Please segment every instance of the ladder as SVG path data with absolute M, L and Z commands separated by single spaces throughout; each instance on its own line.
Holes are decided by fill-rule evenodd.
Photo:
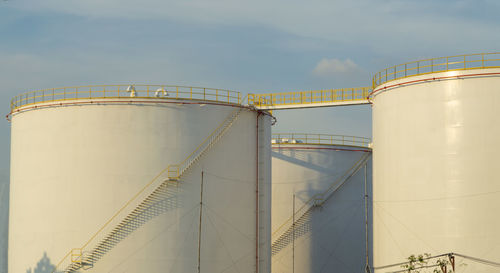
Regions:
M 329 188 L 321 193 L 315 195 L 311 198 L 300 208 L 294 213 L 295 215 L 290 218 L 273 233 L 275 239 L 272 240 L 271 252 L 273 256 L 291 243 L 294 239 L 303 235 L 310 231 L 310 220 L 312 212 L 317 208 L 321 207 L 326 201 L 332 197 L 335 192 L 339 189 L 355 174 L 366 164 L 371 155 L 371 152 L 366 152 L 357 162 L 338 179 L 331 184 Z M 296 218 L 295 222 L 293 222 L 292 218 Z
M 163 202 L 170 202 L 168 208 L 175 208 L 175 202 L 171 202 L 175 197 L 179 180 L 192 166 L 216 144 L 232 126 L 236 121 L 244 109 L 238 106 L 216 129 L 211 132 L 197 148 L 182 161 L 178 164 L 170 165 L 159 173 L 154 179 L 147 184 L 137 193 L 109 220 L 80 248 L 72 249 L 55 268 L 52 273 L 60 272 L 69 273 L 75 272 L 81 269 L 86 270 L 93 268 L 95 263 L 99 261 L 102 257 L 121 241 L 152 218 L 164 212 L 155 208 Z M 141 201 L 127 214 L 122 219 L 118 224 L 111 228 L 111 223 L 118 219 L 135 200 L 149 188 L 158 183 L 158 179 L 161 183 Z M 162 180 L 161 178 L 166 173 L 168 178 Z M 104 232 L 110 229 L 109 233 Z M 102 233 L 106 234 L 102 237 Z

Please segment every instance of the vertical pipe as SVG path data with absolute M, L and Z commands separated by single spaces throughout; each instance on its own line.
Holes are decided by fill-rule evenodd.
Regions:
M 258 273 L 259 271 L 259 118 L 261 114 L 260 110 L 257 114 L 256 121 L 256 250 L 255 254 L 256 262 L 256 271 L 254 272 Z
M 292 218 L 292 273 L 296 272 L 295 271 L 295 233 L 295 192 L 293 195 L 293 202 L 292 209 L 293 207 Z
M 199 228 L 198 233 L 199 231 L 198 238 L 198 273 L 200 273 L 201 267 L 201 243 L 202 225 L 202 221 L 203 197 L 203 185 L 204 179 L 203 181 L 204 176 L 204 172 L 202 170 L 201 174 L 201 178 L 200 195 L 200 201 L 199 220 Z
M 368 203 L 367 182 L 367 163 L 365 163 L 364 170 L 364 191 L 365 211 L 365 244 L 366 264 L 365 268 L 367 273 L 371 272 L 370 271 L 369 256 L 369 252 L 368 231 Z

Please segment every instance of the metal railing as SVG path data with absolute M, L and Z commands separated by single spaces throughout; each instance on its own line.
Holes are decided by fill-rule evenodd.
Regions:
M 347 88 L 323 90 L 289 92 L 273 93 L 261 94 L 248 94 L 248 104 L 256 107 L 269 106 L 275 106 L 313 104 L 337 103 L 357 101 L 366 101 L 370 91 L 371 87 L 362 87 L 358 88 Z
M 299 219 L 311 209 L 317 206 L 322 206 L 334 192 L 340 188 L 340 186 L 359 170 L 365 163 L 371 155 L 371 153 L 367 153 L 360 157 L 342 176 L 337 179 L 324 191 L 314 195 L 309 199 L 300 207 L 294 212 L 294 215 L 290 216 L 282 225 L 272 232 L 272 242 L 274 242 L 288 230 L 293 226 L 293 219 Z
M 83 253 L 91 251 L 105 236 L 133 211 L 137 207 L 160 186 L 167 181 L 178 181 L 185 171 L 209 149 L 211 148 L 213 144 L 221 138 L 232 125 L 238 117 L 241 112 L 241 108 L 237 108 L 212 131 L 193 152 L 188 155 L 180 164 L 170 165 L 162 170 L 133 196 L 94 233 L 80 248 L 74 248 L 69 251 L 55 267 L 52 273 L 63 272 L 67 272 L 66 268 L 72 268 L 77 263 L 82 263 L 83 259 Z M 73 272 L 76 270 L 71 270 L 68 272 Z
M 222 89 L 169 85 L 91 85 L 87 86 L 67 87 L 45 89 L 24 93 L 15 97 L 11 101 L 11 112 L 24 106 L 40 103 L 85 99 L 99 99 L 150 98 L 154 98 L 192 100 L 214 101 L 222 103 L 235 104 L 241 104 L 242 101 L 240 92 Z
M 489 68 L 500 68 L 500 52 L 495 53 L 484 53 L 460 55 L 427 59 L 396 65 L 380 71 L 376 73 L 372 80 L 372 88 L 374 89 L 378 86 L 391 81 L 408 77 L 433 73 L 440 72 L 466 70 Z
M 195 162 L 216 142 L 221 138 L 238 117 L 242 110 L 241 108 L 236 108 L 229 116 L 229 117 L 222 121 L 212 133 L 207 137 L 192 152 L 179 163 L 170 165 L 167 168 L 167 172 L 169 179 L 178 180 L 187 169 Z
M 272 135 L 272 144 L 304 144 L 327 145 L 346 145 L 351 146 L 370 147 L 371 139 L 369 138 L 353 136 L 320 134 L 294 133 L 277 133 Z

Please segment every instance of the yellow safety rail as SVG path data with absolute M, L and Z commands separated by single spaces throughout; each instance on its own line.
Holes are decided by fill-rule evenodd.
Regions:
M 258 108 L 267 109 L 285 109 L 294 108 L 315 107 L 354 104 L 360 104 L 369 103 L 367 99 L 370 93 L 370 87 L 361 87 L 359 88 L 349 88 L 309 91 L 287 92 L 278 93 L 256 94 L 249 94 L 248 99 L 248 103 Z
M 427 59 L 396 65 L 386 69 L 382 70 L 375 75 L 372 80 L 372 88 L 374 89 L 378 86 L 391 81 L 408 77 L 439 72 L 480 69 L 487 68 L 500 68 L 500 52 L 495 53 L 484 53 L 460 55 Z
M 293 226 L 293 218 L 298 219 L 302 216 L 308 211 L 315 206 L 321 206 L 333 193 L 339 189 L 342 184 L 346 181 L 360 169 L 365 163 L 372 154 L 367 152 L 348 170 L 340 177 L 329 186 L 329 188 L 324 191 L 313 196 L 308 200 L 299 208 L 294 212 L 294 215 L 289 218 L 280 226 L 276 230 L 272 232 L 272 241 L 274 242 L 289 229 Z
M 302 144 L 325 145 L 343 145 L 365 147 L 370 147 L 371 139 L 369 138 L 353 136 L 338 135 L 320 134 L 296 133 L 276 133 L 272 135 L 272 144 Z
M 63 266 L 68 257 L 70 257 L 69 264 L 83 261 L 82 260 L 82 256 L 83 250 L 89 246 L 91 246 L 91 242 L 95 239 L 99 239 L 98 235 L 102 232 L 108 227 L 109 227 L 112 222 L 117 219 L 120 214 L 127 208 L 143 193 L 156 181 L 159 181 L 159 178 L 167 171 L 167 167 L 158 174 L 149 182 L 142 188 L 130 199 L 96 232 L 91 237 L 81 248 L 74 248 L 69 251 L 61 260 L 55 267 L 52 273 L 59 272 Z
M 129 211 L 135 207 L 134 205 L 140 204 L 141 200 L 139 197 L 149 194 L 151 191 L 146 190 L 153 186 L 164 182 L 164 175 L 167 175 L 168 179 L 173 180 L 178 180 L 182 174 L 218 140 L 236 120 L 242 109 L 238 107 L 209 134 L 195 150 L 184 159 L 180 164 L 170 165 L 162 170 L 150 181 L 144 186 L 130 199 L 96 232 L 89 239 L 82 247 L 70 250 L 56 266 L 52 273 L 58 272 L 62 268 L 66 268 L 66 266 L 71 266 L 71 264 L 83 262 L 83 251 L 93 247 L 93 245 L 101 239 L 100 235 L 113 226 L 112 223 L 121 220 L 124 213 Z
M 45 89 L 24 93 L 15 97 L 11 101 L 11 112 L 21 107 L 34 104 L 51 102 L 64 101 L 83 99 L 116 99 L 145 98 L 149 99 L 154 98 L 192 100 L 214 101 L 222 103 L 235 104 L 242 104 L 241 93 L 235 91 L 220 89 L 198 87 L 167 85 L 91 85 L 87 86 L 67 87 Z
M 193 152 L 187 156 L 184 160 L 177 164 L 169 165 L 167 169 L 169 179 L 178 180 L 185 170 L 190 167 L 192 163 L 196 161 L 209 146 L 212 145 L 217 138 L 222 136 L 222 135 L 229 126 L 231 126 L 234 121 L 242 110 L 241 108 L 236 108 L 227 119 L 220 123 L 216 129 L 206 138 L 205 138 L 203 142 L 199 144 Z

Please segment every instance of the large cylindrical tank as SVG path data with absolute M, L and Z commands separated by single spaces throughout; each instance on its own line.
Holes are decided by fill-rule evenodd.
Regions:
M 9 258 L 9 272 L 25 272 L 30 269 L 43 268 L 48 272 L 56 266 L 57 272 L 170 272 L 252 272 L 270 273 L 270 196 L 271 162 L 269 142 L 272 117 L 268 114 L 242 105 L 240 94 L 224 90 L 168 86 L 93 86 L 39 91 L 18 96 L 12 102 L 12 119 Z
M 371 219 L 365 206 L 369 204 L 369 200 L 365 200 L 365 193 L 371 196 L 371 152 L 369 139 L 365 138 L 318 134 L 274 134 L 272 144 L 272 273 L 300 272 L 305 273 L 340 272 L 338 273 L 361 272 L 365 271 L 367 251 L 370 247 L 371 238 L 367 238 Z
M 500 77 L 499 58 L 500 54 L 480 54 L 467 56 L 448 57 L 411 63 L 391 68 L 378 74 L 375 79 L 375 87 L 371 98 L 373 103 L 374 202 L 373 206 L 374 224 L 374 264 L 375 268 L 403 262 L 411 255 L 429 254 L 439 255 L 451 252 L 492 261 L 500 261 L 500 220 L 498 216 L 500 209 L 500 175 L 497 170 L 499 153 L 498 136 L 500 132 Z M 458 256 L 456 272 L 491 273 L 500 271 L 496 267 Z M 388 272 L 402 269 L 398 266 L 380 269 L 375 272 Z

